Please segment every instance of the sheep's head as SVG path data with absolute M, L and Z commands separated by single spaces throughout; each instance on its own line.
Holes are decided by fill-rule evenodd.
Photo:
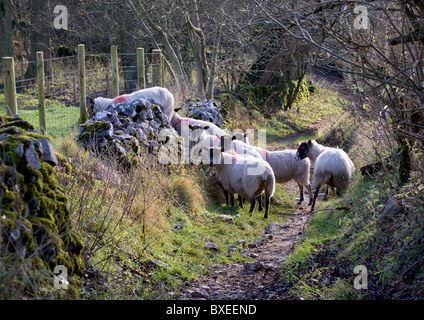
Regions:
M 205 130 L 209 129 L 209 126 L 197 125 L 190 125 L 189 123 L 189 128 L 191 131 L 191 135 L 190 140 L 194 142 L 194 143 L 198 143 L 203 139 L 206 134 Z
M 235 139 L 243 141 L 245 143 L 250 145 L 250 141 L 249 141 L 247 133 L 239 132 L 237 132 L 233 134 L 232 139 L 232 140 L 236 140 Z
M 313 142 L 314 141 L 308 140 L 309 141 L 300 143 L 298 149 L 296 153 L 295 158 L 297 161 L 301 160 L 307 157 L 308 157 L 311 146 L 312 148 Z

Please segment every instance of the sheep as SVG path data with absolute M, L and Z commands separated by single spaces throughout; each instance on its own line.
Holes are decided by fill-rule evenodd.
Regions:
M 210 127 L 209 126 L 193 125 L 189 125 L 189 127 L 192 131 L 192 135 L 195 135 L 192 138 L 192 142 L 194 141 L 196 145 L 192 145 L 191 156 L 192 162 L 197 162 L 201 156 L 200 157 L 200 152 L 203 147 L 220 147 L 222 152 L 226 151 L 224 152 L 235 154 L 233 143 L 229 138 L 229 136 L 222 136 L 219 139 L 218 136 L 208 134 L 206 130 Z M 229 196 L 228 192 L 224 189 L 220 180 L 219 174 L 215 171 L 215 177 L 218 184 L 223 190 L 227 205 L 234 206 L 234 196 Z M 241 207 L 243 208 L 244 199 L 239 196 L 239 202 Z M 259 205 L 259 210 L 262 211 L 262 203 L 260 200 Z M 202 130 L 200 134 L 195 130 Z M 261 159 L 260 155 L 257 153 L 258 158 Z
M 202 147 L 221 147 L 221 151 L 229 153 L 242 155 L 255 157 L 259 159 L 262 159 L 261 155 L 253 148 L 242 141 L 237 140 L 234 135 L 230 141 L 228 136 L 222 136 L 219 138 L 215 135 L 211 135 L 206 132 L 208 126 L 193 125 L 189 125 L 189 128 L 192 130 L 200 129 L 205 130 L 198 134 L 195 140 L 197 144 L 192 150 L 191 158 L 200 151 Z M 232 195 L 229 200 L 229 195 L 227 191 L 223 188 L 220 179 L 219 174 L 216 173 L 216 178 L 219 186 L 223 189 L 227 206 L 231 200 L 232 207 L 234 204 L 234 198 Z M 244 203 L 245 199 L 239 195 L 239 203 L 241 208 L 244 208 Z M 262 202 L 260 197 L 259 200 L 259 211 L 262 211 Z M 244 136 L 245 142 L 247 138 L 245 133 Z
M 301 142 L 295 156 L 296 160 L 301 160 L 308 157 L 314 164 L 314 176 L 312 185 L 312 189 L 314 193 L 311 209 L 311 213 L 314 209 L 316 200 L 321 185 L 325 183 L 327 186 L 325 193 L 325 199 L 328 194 L 328 186 L 333 190 L 335 187 L 339 196 L 348 186 L 355 170 L 355 166 L 349 157 L 342 149 L 326 147 L 318 143 L 314 140 L 309 140 L 306 142 Z
M 166 115 L 169 120 L 171 120 L 174 113 L 174 96 L 168 89 L 156 86 L 151 88 L 144 89 L 133 92 L 131 94 L 127 94 L 121 95 L 112 99 L 100 97 L 98 97 L 95 99 L 90 98 L 91 109 L 94 114 L 99 111 L 104 110 L 110 105 L 115 105 L 124 102 L 129 102 L 140 99 L 145 99 L 159 106 L 162 112 Z
M 256 198 L 265 191 L 265 210 L 264 219 L 268 218 L 270 204 L 270 200 L 275 191 L 275 178 L 274 173 L 271 167 L 267 162 L 257 158 L 243 156 L 224 152 L 218 147 L 203 147 L 203 150 L 209 151 L 209 164 L 214 167 L 219 175 L 223 188 L 232 196 L 236 193 L 245 198 L 250 199 L 251 204 L 249 212 L 252 215 L 256 202 Z
M 300 196 L 298 204 L 301 204 L 304 200 L 303 186 L 306 188 L 309 195 L 309 201 L 308 205 L 311 205 L 312 201 L 312 190 L 310 182 L 310 159 L 304 159 L 298 163 L 295 158 L 296 150 L 289 150 L 271 151 L 255 146 L 250 146 L 245 144 L 244 147 L 250 149 L 254 149 L 261 156 L 263 160 L 267 161 L 273 169 L 277 183 L 285 183 L 293 179 L 298 184 Z M 243 142 L 240 141 L 237 143 L 242 146 Z
M 205 121 L 191 118 L 184 118 L 178 115 L 176 112 L 182 108 L 178 108 L 180 109 L 175 109 L 175 111 L 172 116 L 171 120 L 171 124 L 177 132 L 181 135 L 185 126 L 187 129 L 189 125 L 196 125 L 205 127 L 207 126 L 208 127 L 207 132 L 212 135 L 216 135 L 219 137 L 228 135 L 228 133 L 214 124 L 210 122 Z

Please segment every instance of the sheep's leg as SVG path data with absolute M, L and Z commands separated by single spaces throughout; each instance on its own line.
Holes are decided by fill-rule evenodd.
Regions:
M 315 191 L 313 198 L 312 206 L 311 207 L 311 211 L 309 212 L 313 212 L 315 207 L 316 199 L 317 199 L 320 187 L 319 185 Z
M 338 188 L 336 188 L 336 192 L 337 196 L 341 196 L 341 190 Z
M 300 197 L 298 203 L 296 203 L 300 205 L 304 200 L 304 195 L 303 186 L 299 183 L 297 183 L 299 188 L 299 193 Z
M 229 195 L 228 191 L 224 190 L 224 194 L 226 201 L 226 205 L 229 206 Z
M 269 210 L 270 206 L 270 194 L 267 192 L 265 192 L 265 211 L 264 218 L 267 219 L 268 217 Z
M 257 198 L 259 205 L 259 209 L 257 210 L 262 211 L 263 210 L 262 201 L 262 195 L 261 195 L 258 197 Z
M 231 207 L 234 207 L 234 194 L 230 194 L 230 199 Z
M 244 198 L 239 195 L 238 196 L 239 204 L 242 209 L 244 209 Z
M 313 200 L 313 195 L 311 186 L 310 184 L 306 187 L 307 189 L 307 191 L 309 195 L 309 201 L 308 205 L 311 205 Z
M 256 202 L 256 198 L 254 197 L 252 197 L 251 200 L 251 204 L 249 212 L 251 216 L 253 215 L 253 211 L 255 207 Z
M 328 196 L 328 194 L 329 186 L 327 185 L 325 190 L 325 194 L 324 195 L 323 200 L 327 200 Z

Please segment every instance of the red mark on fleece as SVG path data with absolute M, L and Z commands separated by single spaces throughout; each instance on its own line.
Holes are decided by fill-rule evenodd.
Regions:
M 262 152 L 262 157 L 265 158 L 266 162 L 267 161 L 268 155 L 268 151 L 265 149 L 261 148 L 257 148 L 257 149 L 261 154 Z
M 127 101 L 127 99 L 123 96 L 119 96 L 115 98 L 114 99 L 114 104 L 117 104 L 122 103 Z
M 179 124 L 183 124 L 188 125 L 189 123 L 189 118 L 180 118 L 178 121 Z
M 323 148 L 320 152 L 319 155 L 325 151 L 326 149 L 327 151 L 327 148 Z

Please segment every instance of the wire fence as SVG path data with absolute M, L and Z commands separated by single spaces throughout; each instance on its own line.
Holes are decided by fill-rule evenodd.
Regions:
M 71 135 L 75 135 L 78 131 L 80 117 L 78 56 L 57 57 L 44 60 L 45 78 L 45 101 L 47 134 L 53 137 Z M 35 129 L 40 130 L 38 110 L 37 79 L 37 61 L 14 61 L 15 73 L 16 95 L 19 116 L 34 125 Z M 113 98 L 112 91 L 112 69 L 110 53 L 102 53 L 98 54 L 85 54 L 86 90 L 87 97 L 104 97 Z M 138 90 L 136 57 L 136 53 L 118 53 L 119 75 L 119 93 L 124 94 Z M 146 88 L 152 86 L 152 69 L 155 65 L 152 58 L 155 53 L 144 53 Z M 4 75 L 3 66 L 0 61 L 0 113 L 6 113 Z

